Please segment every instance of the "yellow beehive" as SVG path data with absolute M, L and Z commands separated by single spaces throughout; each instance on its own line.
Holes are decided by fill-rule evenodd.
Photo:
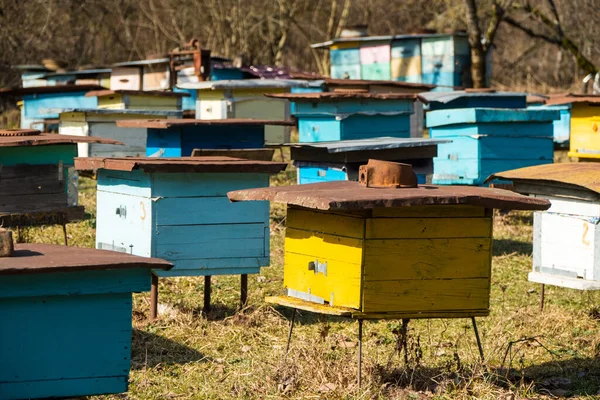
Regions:
M 550 105 L 571 104 L 571 118 L 570 141 L 570 147 L 569 156 L 587 159 L 600 159 L 600 95 L 580 95 L 568 94 L 570 95 L 552 96 L 545 104 Z
M 323 313 L 351 316 L 358 319 L 375 318 L 437 318 L 485 316 L 489 311 L 493 208 L 539 210 L 549 208 L 549 202 L 498 189 L 475 187 L 448 187 L 425 185 L 414 188 L 388 189 L 362 187 L 358 182 L 339 181 L 288 187 L 277 187 L 239 191 L 228 193 L 231 200 L 272 200 L 288 204 L 285 244 L 284 283 L 288 295 L 269 300 L 276 303 Z

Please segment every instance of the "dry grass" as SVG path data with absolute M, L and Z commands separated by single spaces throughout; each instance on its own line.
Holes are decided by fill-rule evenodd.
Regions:
M 213 311 L 208 315 L 201 314 L 203 281 L 199 278 L 162 279 L 160 285 L 160 317 L 155 323 L 148 323 L 149 300 L 147 293 L 134 295 L 134 325 L 131 381 L 128 395 L 106 396 L 100 399 L 225 399 L 250 398 L 414 399 L 427 398 L 452 399 L 480 398 L 485 399 L 550 398 L 554 397 L 597 398 L 600 387 L 600 345 L 599 318 L 600 294 L 550 287 L 546 291 L 546 308 L 542 314 L 538 311 L 539 286 L 526 281 L 531 262 L 531 214 L 513 213 L 497 216 L 495 223 L 491 315 L 477 319 L 486 355 L 486 365 L 481 365 L 469 320 L 417 320 L 409 322 L 408 365 L 397 349 L 400 321 L 365 322 L 363 388 L 356 388 L 356 322 L 300 312 L 287 360 L 284 356 L 290 310 L 270 307 L 263 302 L 265 296 L 282 293 L 283 236 L 285 221 L 283 208 L 275 205 L 272 210 L 272 263 L 258 275 L 249 277 L 249 307 L 239 311 L 239 277 L 213 277 Z M 68 226 L 72 245 L 94 247 L 95 189 L 93 180 L 83 179 L 81 187 L 81 202 L 89 211 L 89 220 Z M 24 230 L 24 236 L 30 241 L 62 243 L 62 231 L 57 226 Z M 294 177 L 293 171 L 273 179 L 275 184 L 289 183 Z

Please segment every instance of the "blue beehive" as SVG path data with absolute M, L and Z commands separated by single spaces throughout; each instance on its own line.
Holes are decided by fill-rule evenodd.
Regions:
M 95 90 L 104 89 L 96 85 L 75 86 L 77 85 L 67 85 L 65 86 L 49 86 L 22 88 L 0 91 L 0 95 L 22 98 L 21 115 L 21 128 L 28 129 L 36 127 L 39 129 L 46 119 L 58 119 L 60 110 L 66 108 L 92 108 L 97 106 L 97 98 L 86 97 L 86 93 L 91 90 Z
M 553 121 L 560 117 L 559 112 L 552 110 L 543 110 L 476 108 L 463 108 L 432 111 L 426 115 L 426 124 L 430 129 L 430 137 L 435 138 L 451 139 L 452 143 L 439 144 L 438 155 L 434 160 L 433 184 L 454 184 L 481 185 L 489 175 L 500 171 L 553 162 Z
M 3 258 L 0 264 L 0 317 L 5 323 L 0 331 L 0 399 L 62 398 L 127 392 L 130 366 L 132 325 L 132 292 L 149 291 L 151 284 L 151 269 L 163 271 L 172 266 L 166 261 L 98 250 L 52 245 L 30 244 L 17 244 L 12 257 Z
M 570 144 L 571 118 L 571 104 L 553 105 L 546 106 L 545 103 L 548 98 L 546 96 L 536 95 L 528 95 L 527 99 L 528 109 L 533 110 L 558 110 L 560 113 L 560 119 L 554 121 L 554 140 L 556 148 L 568 148 Z
M 385 136 L 394 137 L 410 137 L 410 117 L 413 112 L 414 95 L 405 93 L 360 93 L 325 92 L 321 93 L 306 93 L 271 95 L 267 96 L 288 99 L 294 103 L 298 122 L 299 139 L 300 143 L 373 138 Z
M 191 156 L 195 149 L 259 149 L 265 146 L 265 125 L 294 126 L 293 121 L 280 121 L 239 119 L 205 120 L 190 119 L 170 120 L 163 120 L 125 120 L 116 122 L 117 127 L 124 128 L 147 129 L 146 156 L 153 157 L 180 157 Z
M 76 158 L 76 169 L 98 170 L 96 247 L 134 254 L 139 256 L 164 258 L 174 263 L 175 267 L 169 271 L 155 271 L 156 275 L 162 277 L 228 275 L 242 275 L 259 273 L 260 267 L 269 265 L 269 202 L 261 202 L 253 204 L 231 204 L 225 195 L 228 191 L 245 188 L 269 187 L 269 175 L 285 169 L 286 164 L 261 161 L 253 161 L 224 157 L 140 158 L 129 157 L 125 158 Z M 153 310 L 157 309 L 153 298 Z
M 297 169 L 297 180 L 298 184 L 345 180 L 358 181 L 359 166 L 365 164 L 371 159 L 391 161 L 411 164 L 418 179 L 418 183 L 425 184 L 433 171 L 433 159 L 437 154 L 437 144 L 451 142 L 447 140 L 412 138 L 403 138 L 381 137 L 381 138 L 298 144 L 291 147 L 291 156 Z

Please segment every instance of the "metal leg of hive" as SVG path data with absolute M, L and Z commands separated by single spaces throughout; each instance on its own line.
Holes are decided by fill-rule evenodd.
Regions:
M 476 323 L 475 317 L 471 317 L 471 319 L 475 335 L 480 356 L 482 363 L 484 363 L 485 362 L 483 349 L 480 338 L 478 330 Z
M 157 318 L 158 302 L 158 282 L 159 278 L 155 274 L 151 274 L 151 282 L 150 305 L 150 320 L 152 321 Z
M 408 365 L 408 354 L 407 335 L 407 331 L 409 320 L 410 319 L 402 319 L 401 334 L 401 348 L 404 353 L 404 357 L 405 365 Z
M 246 306 L 247 305 L 248 287 L 248 278 L 247 274 L 242 274 L 241 277 L 241 284 L 240 303 L 242 308 Z
M 297 310 L 294 308 L 292 312 L 289 329 L 286 347 L 285 353 L 285 357 L 288 354 L 291 340 L 294 324 Z
M 204 277 L 204 298 L 203 311 L 206 313 L 210 311 L 211 307 L 210 303 L 211 297 L 211 277 L 212 276 L 208 275 Z
M 62 228 L 63 232 L 64 244 L 65 246 L 69 246 L 68 245 L 67 229 L 66 226 L 67 222 L 65 217 L 63 214 L 62 219 Z
M 359 390 L 361 388 L 362 378 L 362 347 L 363 325 L 363 321 L 362 319 L 358 319 L 358 363 L 357 382 Z
M 542 312 L 544 308 L 545 296 L 545 284 L 541 284 L 540 297 L 540 302 L 539 306 L 540 312 Z

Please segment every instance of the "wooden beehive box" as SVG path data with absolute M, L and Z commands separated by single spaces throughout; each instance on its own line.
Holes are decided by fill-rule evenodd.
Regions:
M 130 366 L 132 326 L 132 292 L 149 291 L 151 283 L 151 270 L 168 270 L 172 265 L 165 261 L 91 249 L 39 244 L 16 244 L 13 257 L 2 258 L 0 264 L 0 317 L 5 323 L 0 331 L 0 399 L 62 398 L 127 392 Z
M 258 273 L 261 267 L 269 264 L 269 204 L 265 202 L 250 204 L 230 204 L 226 196 L 227 191 L 245 188 L 269 187 L 269 175 L 285 169 L 285 164 L 220 157 L 138 158 L 76 158 L 76 168 L 96 170 L 98 175 L 96 247 L 148 257 L 164 258 L 174 263 L 175 267 L 169 271 L 157 271 L 157 276 L 196 276 Z
M 74 159 L 77 155 L 77 143 L 101 143 L 107 146 L 113 146 L 119 142 L 92 137 L 78 137 L 43 133 L 33 130 L 0 130 L 0 225 L 28 225 L 49 222 L 53 215 L 61 214 L 64 219 L 53 222 L 63 223 L 83 218 L 84 212 L 83 207 L 78 206 L 78 176 L 74 168 Z
M 568 148 L 570 143 L 571 105 L 569 104 L 552 105 L 550 106 L 545 104 L 548 99 L 548 96 L 536 95 L 527 95 L 527 108 L 533 110 L 545 110 L 543 109 L 558 110 L 560 113 L 560 119 L 554 121 L 554 138 L 555 148 Z
M 182 97 L 189 97 L 188 93 L 161 91 L 156 90 L 150 91 L 126 90 L 95 90 L 87 93 L 86 97 L 97 97 L 98 108 L 105 109 L 122 109 L 145 110 L 157 110 L 182 111 Z
M 123 109 L 117 110 L 96 108 L 92 109 L 76 109 L 63 110 L 59 115 L 59 134 L 64 135 L 88 136 L 92 135 L 98 137 L 122 141 L 125 145 L 118 148 L 108 147 L 102 144 L 91 144 L 83 143 L 78 146 L 78 157 L 117 157 L 130 156 L 137 157 L 146 155 L 147 128 L 130 129 L 116 127 L 116 121 L 136 119 L 174 119 L 182 117 L 182 111 L 166 110 L 143 110 Z
M 595 160 L 600 159 L 600 136 L 598 132 L 600 131 L 600 95 L 585 95 L 567 94 L 569 95 L 552 96 L 544 103 L 548 106 L 565 105 L 571 105 L 570 126 L 570 147 L 569 156 L 584 159 Z
M 209 81 L 193 83 L 188 83 L 177 85 L 182 89 L 196 89 L 196 119 L 217 119 L 246 118 L 269 120 L 289 120 L 290 114 L 290 103 L 284 99 L 271 98 L 265 97 L 265 94 L 282 94 L 290 92 L 292 87 L 305 87 L 309 85 L 307 81 L 276 79 L 246 79 L 240 80 Z M 286 126 L 267 126 L 265 132 L 265 136 L 267 144 L 281 144 L 290 142 L 290 128 Z
M 112 66 L 110 80 L 110 90 L 117 90 L 150 91 L 159 90 L 164 90 L 169 88 L 169 81 L 168 77 L 169 71 L 169 58 L 158 58 L 156 59 L 150 59 L 117 63 Z
M 355 318 L 418 318 L 475 316 L 488 315 L 492 248 L 492 209 L 546 209 L 549 205 L 546 200 L 535 199 L 502 190 L 473 187 L 440 187 L 429 185 L 403 189 L 367 188 L 356 182 L 343 181 L 311 184 L 292 187 L 277 187 L 236 191 L 227 194 L 232 201 L 267 200 L 288 204 L 285 240 L 284 283 L 288 298 L 295 307 L 308 309 L 314 304 L 326 306 L 333 311 L 350 310 Z
M 450 141 L 435 139 L 401 138 L 381 137 L 382 138 L 337 141 L 331 142 L 305 143 L 291 145 L 291 157 L 297 169 L 297 183 L 302 184 L 331 181 L 346 180 L 358 181 L 359 166 L 367 163 L 369 159 L 375 159 L 400 162 L 411 164 L 418 178 L 418 182 L 423 184 L 430 180 L 433 172 L 433 159 L 437 154 L 437 145 Z
M 195 149 L 260 149 L 265 147 L 265 131 L 268 126 L 294 126 L 293 121 L 277 121 L 234 118 L 235 119 L 205 120 L 198 119 L 162 120 L 129 120 L 119 121 L 115 124 L 118 128 L 143 129 L 147 130 L 146 156 L 153 157 L 182 157 L 191 156 Z
M 552 205 L 548 210 L 534 213 L 533 262 L 533 269 L 529 276 L 529 281 L 583 290 L 600 290 L 600 163 L 582 163 L 566 163 L 538 166 L 502 172 L 493 175 L 490 179 L 502 179 L 512 181 L 516 191 L 538 198 L 548 199 Z
M 387 136 L 392 137 L 410 137 L 411 130 L 410 123 L 410 117 L 413 111 L 414 94 L 406 93 L 324 92 L 322 93 L 303 93 L 276 95 L 268 95 L 271 97 L 287 99 L 294 103 L 295 115 L 298 120 L 298 127 L 299 139 L 300 143 L 346 140 L 374 138 Z
M 499 109 L 484 108 L 465 108 L 430 111 L 426 116 L 426 124 L 430 129 L 430 137 L 438 139 L 451 139 L 451 143 L 441 144 L 438 148 L 438 155 L 434 160 L 434 173 L 432 183 L 437 184 L 481 185 L 488 176 L 498 171 L 535 165 L 552 163 L 554 151 L 553 138 L 553 121 L 560 118 L 560 113 L 554 110 Z

